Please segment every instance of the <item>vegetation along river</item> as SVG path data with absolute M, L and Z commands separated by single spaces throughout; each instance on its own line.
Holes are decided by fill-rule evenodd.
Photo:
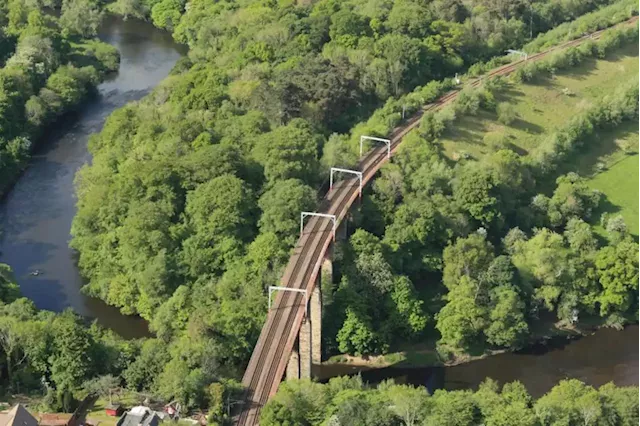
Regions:
M 638 325 L 631 325 L 620 331 L 609 329 L 601 329 L 592 335 L 574 340 L 559 338 L 553 339 L 546 344 L 539 344 L 516 353 L 506 353 L 451 367 L 406 368 L 388 367 L 360 372 L 364 381 L 371 383 L 378 383 L 389 378 L 394 378 L 396 382 L 425 386 L 431 391 L 441 388 L 450 390 L 461 389 L 476 389 L 481 382 L 489 377 L 502 384 L 518 380 L 524 384 L 532 396 L 539 397 L 546 393 L 562 379 L 577 379 L 597 387 L 612 381 L 619 386 L 638 385 L 639 362 L 638 351 Z M 354 374 L 357 368 L 332 364 L 322 366 L 319 374 L 326 379 L 337 375 Z
M 85 316 L 95 318 L 103 325 L 114 330 L 124 337 L 136 337 L 147 333 L 146 323 L 138 318 L 121 315 L 118 310 L 81 293 L 82 280 L 75 265 L 74 254 L 68 247 L 70 225 L 75 212 L 74 176 L 79 167 L 91 160 L 86 146 L 90 135 L 99 131 L 108 115 L 114 110 L 145 95 L 167 75 L 177 60 L 185 53 L 185 49 L 173 42 L 170 35 L 146 23 L 108 17 L 101 28 L 100 38 L 117 47 L 121 55 L 120 71 L 99 86 L 99 97 L 88 102 L 80 112 L 66 119 L 52 130 L 33 157 L 32 163 L 0 206 L 0 260 L 12 266 L 24 296 L 33 300 L 39 308 L 60 311 L 68 307 Z M 594 385 L 600 385 L 612 380 L 619 385 L 638 384 L 638 327 L 633 325 L 621 332 L 602 330 L 591 336 L 564 344 L 555 343 L 545 348 L 536 347 L 522 353 L 501 355 L 453 367 L 406 370 L 394 367 L 365 372 L 364 379 L 374 382 L 390 377 L 410 383 L 450 389 L 476 387 L 487 375 L 501 382 L 521 380 L 535 397 L 549 390 L 559 380 L 566 377 L 577 378 Z M 345 374 L 352 371 L 328 366 L 323 375 Z M 36 270 L 41 272 L 37 276 L 31 275 Z
M 98 300 L 84 296 L 79 290 L 83 283 L 75 265 L 74 252 L 68 247 L 71 223 L 76 210 L 73 182 L 76 171 L 91 158 L 86 146 L 90 135 L 99 131 L 111 112 L 127 103 L 141 98 L 167 76 L 178 59 L 187 52 L 185 48 L 174 43 L 169 33 L 157 29 L 150 24 L 134 20 L 125 21 L 114 17 L 107 17 L 100 30 L 99 38 L 117 48 L 122 56 L 119 72 L 109 78 L 99 86 L 99 96 L 88 101 L 78 113 L 66 117 L 49 132 L 32 158 L 32 162 L 0 206 L 0 262 L 9 264 L 13 269 L 23 295 L 33 300 L 38 308 L 59 311 L 70 307 L 83 316 L 97 318 L 98 322 L 127 338 L 147 334 L 147 324 L 140 318 L 121 315 L 118 310 Z

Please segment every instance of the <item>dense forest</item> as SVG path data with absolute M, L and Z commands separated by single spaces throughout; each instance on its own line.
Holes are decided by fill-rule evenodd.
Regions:
M 119 69 L 119 55 L 115 48 L 94 38 L 101 19 L 101 12 L 97 6 L 81 0 L 65 0 L 63 4 L 47 2 L 26 2 L 19 0 L 0 0 L 0 196 L 4 195 L 27 164 L 31 153 L 43 133 L 65 114 L 78 108 L 87 97 L 95 93 L 96 86 L 108 73 Z M 118 360 L 121 349 L 108 341 L 119 339 L 94 327 L 88 328 L 86 322 L 70 312 L 59 314 L 36 310 L 32 302 L 20 296 L 9 265 L 0 264 L 0 346 L 2 350 L 2 389 L 15 392 L 41 390 L 46 393 L 47 407 L 52 410 L 73 409 L 74 401 L 73 393 L 79 388 L 84 379 L 108 371 L 116 364 L 125 362 Z
M 79 106 L 107 73 L 118 69 L 119 55 L 115 48 L 94 38 L 101 17 L 99 9 L 82 0 L 66 0 L 61 7 L 59 19 L 52 13 L 54 5 L 26 2 L 18 0 L 0 0 L 0 195 L 3 195 L 26 165 L 33 147 L 44 129 L 64 114 Z
M 277 394 L 262 411 L 260 424 L 264 426 L 300 426 L 323 425 L 362 426 L 470 426 L 478 425 L 497 426 L 586 425 L 634 426 L 638 424 L 638 387 L 617 387 L 610 383 L 596 389 L 577 380 L 564 380 L 539 399 L 532 398 L 520 382 L 508 383 L 501 387 L 496 382 L 489 379 L 480 385 L 478 391 L 462 390 L 451 391 L 437 390 L 431 397 L 424 388 L 395 384 L 391 381 L 383 382 L 374 388 L 365 385 L 359 376 L 334 378 L 324 385 L 307 381 L 289 381 L 280 386 Z
M 331 325 L 325 339 L 326 347 L 337 346 L 338 352 L 360 355 L 381 354 L 398 343 L 423 340 L 433 326 L 441 337 L 437 346 L 443 359 L 471 353 L 482 353 L 485 348 L 518 348 L 528 341 L 530 327 L 541 319 L 556 319 L 569 326 L 583 317 L 600 316 L 608 326 L 619 327 L 638 317 L 638 244 L 619 215 L 604 215 L 601 224 L 606 231 L 606 238 L 596 235 L 591 215 L 604 200 L 602 194 L 587 187 L 585 179 L 574 173 L 558 176 L 557 167 L 577 152 L 594 132 L 638 120 L 638 81 L 631 81 L 569 121 L 566 126 L 538 143 L 537 149 L 525 156 L 517 155 L 507 141 L 488 141 L 494 152 L 482 158 L 450 164 L 435 139 L 458 117 L 484 110 L 492 111 L 504 122 L 514 121 L 510 105 L 494 101 L 507 82 L 497 79 L 477 90 L 463 92 L 452 107 L 424 115 L 419 129 L 408 134 L 390 164 L 384 165 L 354 222 L 361 227 L 351 237 L 340 261 L 343 278 L 333 293 L 333 302 L 328 308 Z M 589 43 L 520 69 L 512 76 L 515 81 L 545 79 L 549 71 L 577 64 L 596 54 L 604 55 L 623 43 L 637 40 L 637 27 L 615 31 L 597 43 Z
M 132 362 L 139 350 L 141 342 L 127 342 L 95 325 L 91 325 L 69 310 L 57 314 L 49 311 L 37 310 L 32 301 L 21 297 L 10 270 L 6 265 L 0 264 L 0 349 L 2 353 L 2 391 L 9 395 L 22 392 L 29 394 L 41 392 L 45 397 L 41 408 L 45 410 L 71 412 L 77 405 L 77 396 L 85 391 L 91 378 L 117 376 Z M 136 368 L 131 368 L 129 374 L 135 374 Z
M 299 211 L 313 209 L 329 166 L 353 163 L 357 154 L 348 130 L 382 135 L 401 117 L 398 109 L 380 125 L 364 121 L 385 114 L 393 98 L 418 91 L 416 106 L 438 96 L 452 83 L 444 78 L 502 54 L 506 48 L 523 46 L 534 35 L 602 5 L 597 3 L 517 2 L 350 2 L 322 1 L 306 4 L 266 2 L 228 3 L 191 2 L 185 11 L 179 2 L 162 2 L 150 7 L 151 19 L 190 47 L 189 58 L 178 63 L 171 76 L 142 101 L 116 111 L 89 144 L 95 161 L 77 174 L 78 212 L 73 224 L 71 246 L 79 252 L 79 265 L 89 283 L 84 290 L 129 313 L 147 318 L 167 358 L 143 361 L 155 367 L 154 382 L 132 384 L 139 389 L 150 387 L 166 398 L 177 398 L 192 406 L 204 403 L 203 385 L 226 375 L 238 377 L 253 348 L 266 314 L 265 288 L 277 281 L 296 237 Z M 380 275 L 368 276 L 346 270 L 333 296 L 335 340 L 324 345 L 328 352 L 379 353 L 388 350 L 395 336 L 408 340 L 423 338 L 433 326 L 438 306 L 420 296 L 417 276 L 427 271 L 438 275 L 444 266 L 442 251 L 457 239 L 480 245 L 485 257 L 476 264 L 479 270 L 493 264 L 494 277 L 471 276 L 456 291 L 467 294 L 483 282 L 477 322 L 467 331 L 464 317 L 449 330 L 464 336 L 457 341 L 446 333 L 446 314 L 441 315 L 443 347 L 461 350 L 482 337 L 490 315 L 503 315 L 505 323 L 490 332 L 492 343 L 510 347 L 522 341 L 540 286 L 533 277 L 520 295 L 520 282 L 510 259 L 504 255 L 501 239 L 511 227 L 520 226 L 523 253 L 537 242 L 532 228 L 545 226 L 562 240 L 568 211 L 562 223 L 550 223 L 542 212 L 534 211 L 526 224 L 513 220 L 516 209 L 529 209 L 529 194 L 536 194 L 535 184 L 524 185 L 533 168 L 509 151 L 496 154 L 495 162 L 457 168 L 437 160 L 437 150 L 426 143 L 431 137 L 417 132 L 404 143 L 425 153 L 406 152 L 406 177 L 411 180 L 422 162 L 439 164 L 410 190 L 420 196 L 391 198 L 387 203 L 373 203 L 375 193 L 365 200 L 368 221 L 379 220 L 353 249 L 353 265 L 382 260 Z M 383 301 L 380 313 L 363 309 L 349 297 L 368 281 L 381 280 L 368 294 Z M 638 9 L 630 1 L 615 3 L 620 21 Z M 515 191 L 510 172 L 522 175 L 523 186 Z M 385 228 L 393 224 L 396 241 L 384 240 Z M 462 274 L 450 268 L 452 290 Z M 590 246 L 590 266 L 602 244 Z M 598 15 L 595 20 L 610 23 L 611 12 Z M 477 95 L 468 94 L 470 109 L 480 101 Z M 549 306 L 555 309 L 560 296 L 548 296 Z M 592 272 L 587 287 L 600 285 Z M 568 257 L 563 241 L 554 247 Z M 420 131 L 430 133 L 428 116 Z M 488 234 L 474 236 L 481 225 Z M 385 185 L 386 169 L 377 188 Z
M 104 380 L 191 407 L 211 407 L 212 421 L 226 418 L 221 402 L 238 389 L 236 384 L 256 340 L 268 309 L 265 288 L 278 281 L 296 238 L 299 211 L 315 208 L 329 166 L 354 164 L 357 154 L 355 138 L 362 131 L 383 136 L 400 120 L 403 105 L 410 113 L 451 87 L 454 73 L 477 72 L 501 59 L 506 49 L 528 45 L 532 52 L 595 28 L 608 26 L 638 12 L 632 1 L 543 1 L 458 0 L 249 1 L 118 0 L 109 4 L 87 0 L 0 2 L 1 43 L 0 148 L 5 141 L 12 162 L 0 164 L 1 176 L 12 176 L 25 164 L 29 143 L 44 126 L 81 101 L 107 71 L 117 67 L 117 53 L 91 38 L 104 11 L 150 20 L 190 47 L 190 53 L 150 95 L 113 113 L 89 145 L 94 160 L 77 174 L 78 212 L 73 222 L 71 246 L 78 251 L 80 269 L 88 281 L 85 292 L 149 321 L 154 338 L 126 342 L 70 313 L 37 312 L 29 301 L 18 298 L 10 273 L 2 268 L 0 330 L 7 390 L 42 389 L 52 409 L 70 408 L 74 396 Z M 482 109 L 498 110 L 508 121 L 509 109 L 495 103 L 500 81 L 461 95 L 453 111 L 424 116 L 419 129 L 407 136 L 394 162 L 386 166 L 353 219 L 359 229 L 339 248 L 341 281 L 327 291 L 329 316 L 326 352 L 383 353 L 398 341 L 422 339 L 439 332 L 443 356 L 464 352 L 477 345 L 518 347 L 541 308 L 556 312 L 565 321 L 584 312 L 603 315 L 617 326 L 638 309 L 629 284 L 637 282 L 637 244 L 617 216 L 607 219 L 608 240 L 599 239 L 585 221 L 600 199 L 575 175 L 555 176 L 553 164 L 571 152 L 588 130 L 637 118 L 637 84 L 611 95 L 541 145 L 546 148 L 526 159 L 500 147 L 487 159 L 450 164 L 432 143 L 455 117 Z M 571 61 L 606 53 L 637 35 L 636 29 L 571 53 Z M 549 68 L 529 66 L 517 79 L 543 78 Z M 425 277 L 438 284 L 424 295 Z M 546 179 L 555 182 L 550 191 L 537 184 Z M 60 18 L 45 11 L 60 10 Z

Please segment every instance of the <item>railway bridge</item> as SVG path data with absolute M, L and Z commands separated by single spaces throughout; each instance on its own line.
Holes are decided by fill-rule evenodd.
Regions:
M 421 118 L 425 112 L 438 109 L 456 99 L 460 89 L 456 89 L 445 94 L 434 103 L 423 106 L 417 113 L 391 132 L 387 139 L 373 138 L 377 144 L 363 156 L 351 177 L 337 182 L 325 196 L 318 209 L 319 214 L 304 211 L 301 219 L 307 218 L 306 224 L 301 223 L 301 235 L 287 265 L 279 287 L 270 288 L 270 307 L 268 315 L 242 380 L 246 393 L 242 410 L 235 420 L 238 425 L 255 425 L 259 423 L 260 410 L 276 392 L 286 372 L 287 378 L 300 378 L 311 377 L 311 364 L 319 364 L 321 360 L 321 326 L 322 320 L 321 287 L 318 283 L 322 279 L 332 279 L 331 246 L 336 234 L 336 228 L 346 216 L 351 206 L 361 193 L 362 186 L 372 180 L 377 172 L 391 157 L 406 134 L 419 125 Z M 508 74 L 526 61 L 536 61 L 554 51 L 577 45 L 587 39 L 598 39 L 603 30 L 562 44 L 543 52 L 529 56 L 512 63 L 496 69 L 468 84 L 471 88 L 479 86 L 484 79 Z M 635 23 L 637 16 L 625 23 Z

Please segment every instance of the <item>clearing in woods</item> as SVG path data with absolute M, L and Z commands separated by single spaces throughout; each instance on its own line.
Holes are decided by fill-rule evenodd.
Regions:
M 505 138 L 513 149 L 524 156 L 549 134 L 560 128 L 574 115 L 587 108 L 595 101 L 632 79 L 638 79 L 638 42 L 623 47 L 605 59 L 589 59 L 577 67 L 558 73 L 555 77 L 539 79 L 535 84 L 511 84 L 497 96 L 497 102 L 510 102 L 517 112 L 518 118 L 509 125 L 503 125 L 498 121 L 496 113 L 480 109 L 476 115 L 467 115 L 456 119 L 440 140 L 445 156 L 456 158 L 465 153 L 476 159 L 492 151 L 484 138 Z M 638 122 L 621 124 L 617 129 L 596 132 L 583 146 L 579 155 L 575 155 L 559 167 L 559 174 L 574 171 L 588 178 L 590 186 L 603 192 L 607 196 L 591 222 L 598 224 L 602 213 L 621 214 L 632 233 L 638 236 L 638 170 L 639 166 L 638 147 Z M 604 230 L 598 225 L 595 229 L 604 236 Z

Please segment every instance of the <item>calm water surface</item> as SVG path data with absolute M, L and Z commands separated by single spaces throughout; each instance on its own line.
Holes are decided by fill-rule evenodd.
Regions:
M 108 17 L 101 28 L 99 38 L 115 46 L 121 54 L 120 71 L 99 86 L 99 97 L 88 102 L 80 112 L 68 117 L 43 140 L 30 165 L 0 206 L 0 261 L 12 267 L 24 296 L 33 300 L 38 308 L 59 311 L 70 307 L 83 316 L 95 318 L 103 325 L 113 329 L 125 337 L 136 337 L 147 333 L 146 323 L 141 318 L 122 316 L 118 310 L 96 299 L 85 297 L 79 290 L 83 283 L 75 265 L 74 254 L 68 247 L 71 223 L 76 210 L 73 183 L 75 172 L 92 159 L 86 148 L 89 136 L 101 130 L 105 120 L 112 111 L 142 97 L 167 76 L 176 62 L 187 50 L 174 43 L 168 33 L 158 30 L 150 24 L 133 20 L 124 21 L 114 17 Z M 42 272 L 38 277 L 29 275 L 36 268 Z
M 145 95 L 167 75 L 175 63 L 187 51 L 174 43 L 169 35 L 145 23 L 107 18 L 99 38 L 117 47 L 122 56 L 119 73 L 99 87 L 100 97 L 88 103 L 84 109 L 54 130 L 34 156 L 32 163 L 0 206 L 0 261 L 10 264 L 15 272 L 23 294 L 34 301 L 39 308 L 57 311 L 70 307 L 82 315 L 98 319 L 100 323 L 128 338 L 147 334 L 146 323 L 139 318 L 122 316 L 116 309 L 81 294 L 79 290 L 83 283 L 75 266 L 74 254 L 68 247 L 70 225 L 75 212 L 74 176 L 79 167 L 91 160 L 86 148 L 89 136 L 101 129 L 106 118 L 113 110 Z M 393 376 L 397 381 L 448 389 L 475 388 L 487 375 L 503 383 L 515 380 L 521 380 L 535 397 L 543 394 L 562 378 L 576 378 L 596 386 L 612 381 L 619 385 L 638 385 L 638 326 L 631 326 L 621 332 L 602 330 L 591 336 L 575 341 L 535 348 L 519 354 L 505 354 L 458 366 L 445 368 L 411 369 L 386 368 L 362 373 L 366 381 L 376 382 Z M 353 371 L 332 367 L 322 375 L 346 374 Z M 37 268 L 43 273 L 36 277 L 28 274 Z
M 639 364 L 638 349 L 638 326 L 630 326 L 621 331 L 603 329 L 590 336 L 575 340 L 566 340 L 561 344 L 552 343 L 549 347 L 539 345 L 521 353 L 499 355 L 471 363 L 444 369 L 444 387 L 448 389 L 467 388 L 476 388 L 486 375 L 503 383 L 516 380 L 522 381 L 533 396 L 538 397 L 550 390 L 558 381 L 567 378 L 577 379 L 597 387 L 612 381 L 619 386 L 638 385 Z
M 639 364 L 638 351 L 638 325 L 626 327 L 623 331 L 603 329 L 590 336 L 575 340 L 556 340 L 547 345 L 539 345 L 518 353 L 507 353 L 452 367 L 436 368 L 419 368 L 415 369 L 391 367 L 361 372 L 363 379 L 371 383 L 377 383 L 385 379 L 392 378 L 397 382 L 425 386 L 431 391 L 441 388 L 452 390 L 457 389 L 477 389 L 478 385 L 488 376 L 502 384 L 517 380 L 523 383 L 534 397 L 538 397 L 549 391 L 559 381 L 566 378 L 574 378 L 597 387 L 611 381 L 620 386 L 638 385 Z M 353 374 L 353 368 L 346 367 L 322 366 L 322 375 L 328 377 L 343 374 Z

